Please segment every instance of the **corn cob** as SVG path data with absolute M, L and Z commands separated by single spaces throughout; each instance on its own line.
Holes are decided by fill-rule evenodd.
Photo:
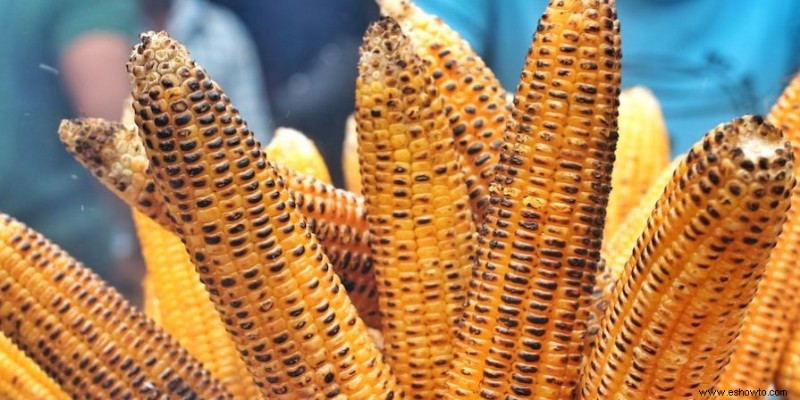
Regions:
M 789 342 L 791 334 L 790 326 L 800 315 L 800 270 L 797 265 L 798 259 L 797 250 L 800 246 L 800 188 L 795 188 L 787 223 L 767 266 L 764 279 L 759 283 L 758 291 L 748 310 L 743 327 L 729 365 L 724 370 L 718 387 L 725 389 L 743 388 L 750 389 L 766 388 L 772 383 L 780 360 L 780 354 Z M 782 129 L 785 136 L 792 144 L 795 160 L 800 156 L 800 75 L 798 75 L 782 95 L 767 117 L 767 121 Z M 795 164 L 794 177 L 800 176 L 800 164 Z
M 468 195 L 453 139 L 449 134 L 442 102 L 422 60 L 413 53 L 411 43 L 394 20 L 386 16 L 369 28 L 362 44 L 356 88 L 356 120 L 358 124 L 358 149 L 362 175 L 362 190 L 365 195 L 383 326 L 382 332 L 388 344 L 384 352 L 405 393 L 416 400 L 442 396 L 452 351 L 451 338 L 460 315 L 474 258 L 476 235 Z
M 648 220 L 653 210 L 654 206 L 661 197 L 665 188 L 673 177 L 673 173 L 684 157 L 683 155 L 675 158 L 656 178 L 647 191 L 640 197 L 636 206 L 628 210 L 624 222 L 608 235 L 605 240 L 602 253 L 607 265 L 612 285 L 617 282 L 623 271 L 626 264 L 632 253 L 638 239 L 646 228 Z
M 369 253 L 365 211 L 362 198 L 285 168 L 273 165 L 287 184 L 294 200 L 307 219 L 309 227 L 321 240 L 326 252 L 336 271 L 341 277 L 354 303 L 367 324 L 373 327 L 381 326 L 377 307 L 375 281 Z M 166 206 L 158 192 L 148 167 L 149 163 L 136 129 L 100 119 L 86 118 L 62 122 L 59 130 L 61 139 L 70 153 L 109 188 L 133 208 L 153 219 L 165 228 L 174 229 Z
M 153 278 L 151 273 L 146 272 L 142 280 L 143 308 L 144 313 L 153 320 L 156 324 L 161 325 L 162 319 L 160 314 L 158 300 L 156 297 L 155 289 L 153 285 Z
M 160 325 L 175 338 L 217 378 L 222 382 L 237 399 L 255 399 L 260 397 L 258 389 L 253 383 L 233 343 L 227 335 L 225 328 L 196 273 L 183 244 L 178 237 L 142 214 L 134 210 L 133 215 L 143 255 L 152 284 L 153 295 L 157 298 L 158 315 L 162 316 Z
M 265 152 L 270 155 L 271 160 L 290 169 L 315 178 L 327 184 L 331 184 L 331 178 L 325 162 L 313 141 L 300 132 L 294 129 L 284 127 L 280 127 L 275 130 L 273 138 L 265 148 Z
M 616 131 L 616 109 L 619 91 L 619 43 L 618 26 L 613 1 L 552 1 L 540 20 L 519 84 L 495 183 L 491 187 L 491 202 L 481 230 L 477 267 L 473 274 L 464 321 L 456 346 L 449 393 L 454 398 L 570 398 L 576 390 L 600 253 L 604 211 L 610 186 Z
M 456 141 L 457 148 L 464 160 L 462 167 L 465 177 L 473 210 L 479 221 L 483 216 L 489 201 L 489 184 L 494 180 L 494 167 L 498 161 L 503 132 L 510 114 L 506 106 L 506 93 L 492 72 L 464 39 L 439 18 L 428 14 L 408 0 L 377 0 L 383 14 L 396 19 L 408 34 L 417 53 L 430 64 L 429 71 L 439 92 L 443 95 L 446 113 L 452 134 Z
M 70 397 L 61 390 L 57 384 L 41 370 L 39 366 L 12 343 L 10 339 L 4 335 L 0 334 L 0 373 L 2 377 L 0 381 L 0 398 L 17 399 L 62 400 L 66 400 Z
M 311 232 L 274 168 L 267 164 L 261 147 L 220 87 L 192 60 L 183 46 L 163 33 L 148 32 L 134 49 L 128 67 L 132 82 L 136 121 L 154 170 L 155 180 L 175 220 L 176 232 L 181 236 L 203 282 L 256 383 L 265 397 L 277 399 L 297 398 L 390 399 L 400 395 L 393 376 L 369 336 L 316 238 Z
M 586 399 L 646 398 L 651 399 L 696 398 L 698 390 L 714 388 L 733 350 L 734 342 L 743 322 L 746 307 L 752 299 L 786 215 L 794 182 L 792 149 L 778 129 L 756 117 L 746 117 L 716 127 L 691 149 L 658 202 L 614 291 L 614 300 L 603 320 L 600 337 L 583 376 L 582 396 Z
M 612 188 L 607 209 L 605 230 L 606 238 L 614 233 L 638 201 L 668 164 L 670 155 L 669 140 L 664 119 L 658 101 L 650 91 L 642 86 L 624 90 L 620 95 L 619 118 L 619 128 L 620 136 L 615 153 L 615 168 L 612 177 Z
M 784 398 L 789 399 L 800 398 L 800 326 L 797 318 L 790 327 L 790 338 L 786 346 L 782 351 L 778 368 L 774 383 L 777 388 L 788 391 Z
M 112 288 L 39 234 L 8 216 L 0 214 L 0 324 L 0 329 L 27 354 L 72 397 L 85 399 L 166 398 L 184 398 L 227 399 L 231 396 L 211 375 L 172 338 L 129 304 Z
M 352 113 L 346 121 L 345 130 L 345 138 L 343 143 L 342 156 L 342 162 L 345 184 L 345 188 L 349 191 L 358 194 L 362 194 L 361 186 L 360 165 L 359 165 L 357 149 L 357 134 L 355 117 Z

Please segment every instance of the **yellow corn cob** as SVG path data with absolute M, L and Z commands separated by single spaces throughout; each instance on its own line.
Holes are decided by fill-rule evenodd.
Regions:
M 224 325 L 214 307 L 203 285 L 199 280 L 183 244 L 178 237 L 142 214 L 134 210 L 133 215 L 144 259 L 147 266 L 147 273 L 151 280 L 153 294 L 157 299 L 157 314 L 161 316 L 161 325 L 212 373 L 214 377 L 218 378 L 237 399 L 256 399 L 260 397 L 258 388 L 254 384 L 233 343 L 227 335 Z
M 775 386 L 780 389 L 787 391 L 786 399 L 793 399 L 800 398 L 800 324 L 797 318 L 789 328 L 790 338 L 780 357 L 780 360 L 775 379 Z M 785 228 L 788 228 L 788 224 Z
M 576 390 L 600 253 L 604 210 L 610 185 L 616 130 L 616 109 L 619 91 L 619 27 L 612 1 L 565 0 L 551 2 L 542 17 L 524 68 L 495 181 L 491 188 L 491 203 L 481 230 L 480 247 L 464 321 L 456 346 L 449 393 L 453 398 L 526 398 L 559 399 L 572 397 Z
M 383 13 L 397 20 L 408 34 L 417 53 L 431 64 L 428 69 L 444 99 L 445 109 L 451 131 L 464 162 L 462 166 L 469 192 L 472 207 L 479 221 L 483 216 L 489 201 L 489 184 L 494 180 L 494 167 L 498 161 L 503 132 L 510 114 L 506 106 L 506 94 L 493 73 L 462 37 L 439 18 L 428 14 L 408 0 L 377 0 Z
M 362 198 L 285 168 L 273 165 L 286 183 L 296 204 L 307 219 L 309 227 L 320 239 L 330 260 L 341 277 L 362 317 L 369 326 L 376 327 L 381 325 L 377 307 L 375 282 L 369 253 L 365 211 Z M 86 118 L 69 121 L 63 121 L 59 129 L 60 137 L 70 153 L 108 187 L 128 204 L 170 230 L 174 229 L 162 198 L 157 191 L 148 167 L 149 163 L 136 128 L 125 128 L 120 124 L 93 118 Z
M 271 160 L 290 169 L 315 178 L 330 185 L 331 181 L 330 175 L 324 160 L 313 141 L 300 132 L 294 129 L 284 127 L 280 127 L 275 130 L 272 140 L 265 148 L 265 152 L 270 155 Z
M 613 231 L 605 231 L 610 233 L 604 241 L 602 253 L 609 271 L 610 279 L 612 285 L 617 282 L 640 236 L 647 226 L 649 218 L 657 201 L 661 198 L 665 188 L 670 181 L 677 166 L 683 161 L 684 154 L 675 158 L 656 178 L 648 189 L 639 199 L 635 207 L 628 209 L 626 219 Z
M 441 100 L 426 70 L 424 61 L 413 53 L 410 41 L 392 18 L 383 18 L 368 29 L 362 45 L 356 89 L 356 114 L 363 191 L 365 195 L 383 324 L 382 332 L 388 344 L 384 352 L 405 393 L 414 399 L 427 399 L 442 395 L 452 353 L 452 337 L 466 294 L 466 288 L 474 259 L 476 236 L 468 195 L 453 139 L 449 134 Z
M 153 284 L 153 278 L 151 273 L 146 272 L 142 280 L 143 308 L 145 314 L 153 320 L 156 324 L 161 325 L 162 320 L 160 314 L 158 301 Z
M 780 361 L 780 354 L 786 346 L 791 336 L 790 326 L 800 315 L 800 271 L 797 252 L 800 247 L 800 188 L 795 188 L 790 211 L 782 234 L 766 268 L 765 276 L 759 284 L 757 293 L 748 309 L 744 324 L 729 365 L 724 370 L 718 387 L 725 389 L 765 389 L 772 383 Z M 800 74 L 784 92 L 767 117 L 767 121 L 782 129 L 785 136 L 792 144 L 795 160 L 800 156 Z M 800 162 L 794 171 L 795 177 L 800 176 Z
M 183 46 L 163 33 L 142 34 L 142 42 L 134 48 L 128 67 L 132 82 L 136 121 L 153 167 L 157 186 L 164 195 L 171 214 L 175 216 L 176 231 L 181 236 L 203 282 L 256 383 L 264 396 L 273 399 L 301 398 L 306 399 L 389 399 L 400 396 L 394 378 L 368 334 L 316 238 L 310 231 L 276 170 L 266 163 L 263 150 L 220 87 L 192 60 Z
M 351 114 L 346 121 L 345 130 L 345 138 L 343 143 L 342 156 L 342 162 L 345 187 L 348 191 L 358 194 L 362 194 L 361 185 L 360 167 L 357 150 L 357 134 L 355 118 L 354 114 Z
M 70 398 L 53 380 L 44 373 L 38 365 L 13 344 L 9 338 L 0 333 L 0 398 L 17 399 L 58 400 L 66 400 Z
M 211 375 L 172 338 L 129 304 L 112 288 L 39 234 L 8 216 L 0 214 L 0 329 L 35 361 L 72 397 L 85 399 L 164 398 L 188 398 L 227 399 L 231 396 Z
M 719 126 L 708 133 L 703 140 L 695 145 L 679 166 L 652 214 L 614 290 L 614 299 L 602 323 L 600 337 L 583 376 L 582 395 L 584 399 L 652 399 L 697 398 L 702 390 L 714 388 L 733 350 L 734 342 L 742 324 L 746 307 L 752 299 L 768 258 L 784 222 L 794 181 L 792 149 L 778 129 L 756 117 L 746 117 Z
M 620 95 L 619 118 L 619 132 L 620 136 L 615 153 L 615 166 L 612 178 L 612 188 L 607 209 L 605 230 L 606 238 L 610 237 L 617 229 L 642 196 L 652 185 L 661 172 L 668 166 L 670 154 L 669 140 L 664 119 L 658 101 L 650 91 L 642 86 L 624 90 Z

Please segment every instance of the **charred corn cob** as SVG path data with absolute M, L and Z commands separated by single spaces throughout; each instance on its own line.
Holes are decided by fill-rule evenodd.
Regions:
M 265 148 L 265 152 L 270 155 L 271 160 L 290 169 L 315 178 L 327 184 L 331 184 L 331 178 L 325 162 L 313 141 L 300 132 L 294 129 L 284 127 L 280 127 L 275 130 L 273 138 Z
M 27 354 L 72 397 L 85 399 L 164 398 L 187 398 L 228 399 L 230 395 L 211 375 L 172 338 L 129 304 L 112 288 L 39 234 L 8 216 L 0 214 L 0 329 Z
M 788 344 L 791 335 L 790 326 L 800 315 L 800 271 L 797 252 L 800 247 L 800 188 L 795 188 L 792 197 L 792 205 L 783 231 L 766 267 L 765 276 L 759 284 L 757 293 L 748 309 L 744 324 L 729 365 L 724 370 L 718 387 L 725 389 L 762 389 L 768 387 L 773 381 L 780 359 L 780 354 Z M 767 117 L 767 121 L 782 129 L 783 133 L 792 144 L 795 160 L 800 154 L 800 74 L 784 92 Z M 800 176 L 800 165 L 795 164 L 794 177 Z
M 134 48 L 128 67 L 132 83 L 137 125 L 153 167 L 156 184 L 165 197 L 176 226 L 203 282 L 256 383 L 265 397 L 279 399 L 289 398 L 390 399 L 400 395 L 393 376 L 369 336 L 316 238 L 311 232 L 275 169 L 265 161 L 265 155 L 242 119 L 220 87 L 192 60 L 183 46 L 163 33 L 142 34 L 142 42 Z
M 408 34 L 417 53 L 430 63 L 429 70 L 439 91 L 443 96 L 451 133 L 456 140 L 457 148 L 464 160 L 462 167 L 465 177 L 473 210 L 480 221 L 488 205 L 489 197 L 488 187 L 494 178 L 494 167 L 498 161 L 503 132 L 509 115 L 506 105 L 506 94 L 493 73 L 462 37 L 439 18 L 428 14 L 408 0 L 378 0 L 382 13 L 397 20 Z
M 606 237 L 602 251 L 607 266 L 612 284 L 618 280 L 639 238 L 646 227 L 655 205 L 662 195 L 678 165 L 683 161 L 684 154 L 675 158 L 656 178 L 644 195 L 640 196 L 636 206 L 628 210 L 624 222 L 613 231 Z
M 405 393 L 416 400 L 442 396 L 452 351 L 452 337 L 466 294 L 466 287 L 474 259 L 476 236 L 468 195 L 453 139 L 448 130 L 442 100 L 426 70 L 424 61 L 414 54 L 409 40 L 392 18 L 383 18 L 369 28 L 362 44 L 356 88 L 356 118 L 358 125 L 358 149 L 362 175 L 362 190 L 365 195 L 383 326 L 382 332 L 388 344 L 384 352 Z
M 495 183 L 491 187 L 491 202 L 481 230 L 477 266 L 473 276 L 463 326 L 459 332 L 449 386 L 449 395 L 459 398 L 570 398 L 576 390 L 600 253 L 604 212 L 611 180 L 619 87 L 619 45 L 618 26 L 613 1 L 552 1 L 540 21 L 518 88 Z
M 369 326 L 377 327 L 380 323 L 377 307 L 375 282 L 367 241 L 366 216 L 362 198 L 331 186 L 283 167 L 274 166 L 287 184 L 293 199 L 307 219 L 309 227 L 321 240 L 326 252 L 336 271 L 340 275 L 361 315 Z M 69 121 L 63 121 L 59 129 L 60 137 L 71 154 L 97 177 L 111 190 L 131 206 L 170 230 L 174 229 L 164 202 L 156 189 L 142 143 L 135 128 L 126 128 L 119 124 L 95 118 L 86 118 Z
M 785 219 L 794 182 L 792 149 L 778 129 L 756 117 L 746 117 L 719 126 L 708 133 L 703 140 L 694 146 L 679 166 L 652 214 L 614 290 L 614 300 L 602 323 L 600 337 L 583 376 L 582 397 L 587 399 L 650 398 L 696 398 L 698 390 L 713 388 L 718 382 L 722 369 L 731 355 L 736 337 L 742 325 L 746 307 L 752 299 L 768 258 Z
M 217 378 L 222 382 L 237 399 L 258 399 L 260 395 L 234 345 L 225 331 L 225 327 L 208 296 L 203 285 L 199 280 L 183 244 L 178 237 L 134 209 L 133 216 L 143 256 L 147 266 L 147 273 L 151 280 L 153 294 L 157 300 L 157 313 L 161 318 L 161 326 L 175 338 Z
M 786 346 L 782 351 L 778 368 L 774 383 L 777 388 L 787 391 L 786 399 L 793 399 L 800 398 L 800 331 L 797 319 L 790 327 L 790 338 Z
M 17 399 L 62 400 L 66 400 L 70 397 L 59 388 L 58 384 L 45 374 L 37 364 L 29 358 L 4 335 L 0 334 L 0 380 L 0 398 Z
M 620 136 L 615 153 L 615 168 L 612 177 L 612 188 L 607 209 L 605 231 L 607 237 L 614 233 L 639 200 L 670 162 L 669 140 L 664 119 L 658 102 L 650 90 L 643 87 L 635 87 L 624 90 L 620 95 L 619 118 L 619 128 Z
M 346 121 L 345 136 L 342 153 L 342 162 L 345 184 L 345 188 L 349 191 L 358 194 L 362 194 L 361 186 L 360 165 L 359 165 L 357 149 L 357 134 L 355 117 L 352 113 Z

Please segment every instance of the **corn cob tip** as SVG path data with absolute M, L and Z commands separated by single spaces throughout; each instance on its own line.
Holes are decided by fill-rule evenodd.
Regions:
M 731 142 L 733 146 L 731 150 L 735 159 L 747 160 L 748 165 L 741 165 L 747 169 L 752 160 L 757 160 L 760 164 L 772 157 L 778 155 L 777 162 L 785 163 L 794 159 L 790 143 L 784 136 L 782 131 L 759 116 L 748 115 L 735 119 L 728 124 L 719 126 L 713 140 L 720 143 L 726 136 L 725 131 L 735 131 L 739 132 Z
M 390 71 L 396 69 L 403 69 L 407 67 L 407 60 L 412 56 L 412 52 L 409 38 L 404 34 L 400 25 L 392 17 L 382 17 L 368 28 L 360 49 L 359 73 L 369 83 L 385 75 L 385 71 Z
M 380 9 L 381 15 L 388 16 L 395 18 L 401 18 L 409 16 L 413 11 L 415 7 L 409 0 L 375 0 Z
M 157 32 L 149 31 L 140 35 L 140 43 L 134 46 L 128 61 L 127 68 L 131 85 L 134 93 L 143 93 L 140 97 L 133 100 L 140 102 L 147 101 L 146 93 L 152 98 L 157 98 L 157 94 L 143 92 L 144 88 L 152 86 L 155 82 L 151 82 L 151 79 L 160 79 L 162 85 L 166 88 L 171 88 L 177 79 L 150 72 L 156 69 L 166 71 L 170 70 L 169 65 L 182 65 L 187 64 L 193 68 L 195 62 L 190 58 L 188 50 L 178 41 L 172 38 L 164 31 Z

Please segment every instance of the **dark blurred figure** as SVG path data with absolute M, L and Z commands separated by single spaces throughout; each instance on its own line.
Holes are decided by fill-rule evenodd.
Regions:
M 247 122 L 249 127 L 260 141 L 265 142 L 271 138 L 274 128 L 261 73 L 261 67 L 255 45 L 249 32 L 240 19 L 226 7 L 212 3 L 208 0 L 142 0 L 141 3 L 148 22 L 147 30 L 166 30 L 170 35 L 183 43 L 197 62 L 206 69 L 212 78 L 220 84 Z
M 353 110 L 358 49 L 367 26 L 380 16 L 374 0 L 304 0 L 280 1 L 212 0 L 228 7 L 239 15 L 253 35 L 261 60 L 264 78 L 276 126 L 287 126 L 300 130 L 313 139 L 325 158 L 335 184 L 341 186 L 343 181 L 340 161 L 345 119 Z
M 112 210 L 119 202 L 67 153 L 58 139 L 57 130 L 61 119 L 85 115 L 117 120 L 121 116 L 123 101 L 130 91 L 125 65 L 140 22 L 135 0 L 28 0 L 23 1 L 4 1 L 0 18 L 0 93 L 3 97 L 0 109 L 0 211 L 10 214 L 43 233 L 78 259 L 108 278 L 113 264 L 132 253 L 132 240 L 126 215 Z

